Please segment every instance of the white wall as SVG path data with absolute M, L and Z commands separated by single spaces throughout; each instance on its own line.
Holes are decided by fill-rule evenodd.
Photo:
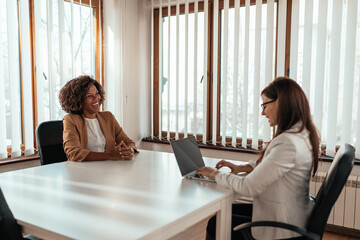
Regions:
M 140 124 L 139 133 L 141 138 L 150 136 L 151 132 L 151 7 L 146 7 L 147 0 L 139 0 L 139 16 L 140 47 L 139 45 L 140 53 L 140 86 L 139 90 L 140 94 Z
M 139 89 L 141 88 L 140 81 L 140 63 L 139 59 L 141 54 L 140 49 L 140 41 L 138 1 L 128 0 L 126 1 L 125 22 L 125 33 L 126 39 L 124 49 L 124 81 L 125 96 L 124 103 L 124 120 L 123 125 L 126 130 L 126 133 L 136 141 L 140 140 L 141 138 L 139 130 L 140 126 L 140 93 Z
M 105 54 L 104 58 L 105 64 L 105 87 L 107 98 L 104 109 L 112 111 L 129 136 L 139 144 L 142 138 L 150 135 L 150 46 L 151 24 L 151 9 L 144 7 L 145 0 L 104 0 L 104 46 Z

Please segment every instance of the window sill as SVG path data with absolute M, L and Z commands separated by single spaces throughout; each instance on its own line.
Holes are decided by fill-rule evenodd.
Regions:
M 261 151 L 258 150 L 252 149 L 247 149 L 240 147 L 236 147 L 236 148 L 230 145 L 225 146 L 208 144 L 203 144 L 202 142 L 198 142 L 200 148 L 213 149 L 215 150 L 226 151 L 240 152 L 247 153 L 257 154 Z M 148 142 L 166 144 L 170 144 L 170 142 L 166 139 L 162 139 L 156 138 L 152 139 L 151 137 L 147 137 L 142 139 L 143 142 Z M 320 161 L 328 162 L 332 162 L 334 158 L 329 156 L 323 155 L 322 154 L 319 158 Z M 354 164 L 356 165 L 360 165 L 360 160 L 356 158 Z
M 40 159 L 40 157 L 38 153 L 36 153 L 31 155 L 25 156 L 23 156 L 15 158 L 9 158 L 1 159 L 0 162 L 0 166 L 3 165 L 16 163 L 28 161 Z
M 244 152 L 248 153 L 257 154 L 261 151 L 258 150 L 252 149 L 247 149 L 240 147 L 236 147 L 236 148 L 231 145 L 225 145 L 227 146 L 208 144 L 203 144 L 202 142 L 198 142 L 199 147 L 202 148 L 217 150 L 229 151 L 238 152 Z M 160 139 L 156 138 L 152 139 L 151 137 L 147 137 L 142 139 L 143 142 L 148 142 L 166 144 L 170 144 L 170 142 L 166 139 Z

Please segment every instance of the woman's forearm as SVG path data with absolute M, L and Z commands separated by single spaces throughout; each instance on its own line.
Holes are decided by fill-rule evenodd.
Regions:
M 247 165 L 239 165 L 238 168 L 239 166 L 241 170 L 238 172 L 242 172 L 251 173 L 249 172 L 253 171 L 253 167 L 249 164 L 245 164 Z

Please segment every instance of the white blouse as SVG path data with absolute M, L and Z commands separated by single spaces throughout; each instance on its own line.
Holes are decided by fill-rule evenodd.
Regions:
M 309 200 L 309 183 L 311 174 L 312 162 L 312 148 L 310 141 L 309 132 L 305 129 L 299 132 L 302 123 L 297 123 L 290 129 L 282 133 L 273 139 L 268 146 L 265 152 L 261 163 L 255 166 L 254 170 L 244 177 L 222 172 L 216 175 L 216 182 L 220 185 L 225 186 L 244 196 L 253 196 L 253 208 L 252 221 L 275 221 L 289 223 L 301 227 L 305 227 L 307 219 L 313 207 L 313 202 Z M 299 235 L 284 229 L 268 227 L 259 227 L 251 229 L 254 238 L 259 239 L 280 239 L 297 237 Z
M 85 118 L 87 123 L 88 146 L 88 148 L 90 151 L 97 152 L 105 152 L 105 148 L 106 142 L 104 135 L 100 127 L 100 125 L 98 119 L 96 118 L 93 119 Z

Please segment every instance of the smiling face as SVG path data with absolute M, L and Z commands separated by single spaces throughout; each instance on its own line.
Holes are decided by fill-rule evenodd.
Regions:
M 101 97 L 95 85 L 91 84 L 90 85 L 85 96 L 83 107 L 83 114 L 84 114 L 86 118 L 96 118 L 96 114 L 100 109 L 100 101 Z
M 262 97 L 263 105 L 264 109 L 261 114 L 266 116 L 266 119 L 267 117 L 269 121 L 269 125 L 272 127 L 277 125 L 278 104 L 278 101 L 272 101 L 275 99 L 271 99 L 267 97 L 264 94 L 260 96 Z M 270 103 L 267 103 L 268 102 Z

